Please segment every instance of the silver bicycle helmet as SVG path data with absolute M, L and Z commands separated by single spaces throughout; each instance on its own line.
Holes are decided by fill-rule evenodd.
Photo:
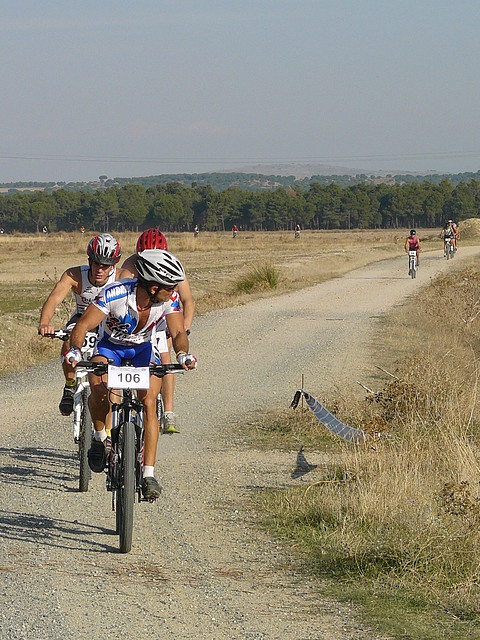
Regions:
M 92 238 L 87 247 L 87 254 L 90 260 L 94 261 L 101 264 L 114 265 L 120 260 L 121 254 L 121 249 L 119 243 L 109 233 L 103 233 Z
M 152 282 L 169 287 L 177 285 L 185 279 L 185 272 L 183 267 L 179 260 L 173 255 L 167 251 L 156 249 L 150 249 L 140 252 L 137 256 L 136 266 L 139 278 L 145 282 Z

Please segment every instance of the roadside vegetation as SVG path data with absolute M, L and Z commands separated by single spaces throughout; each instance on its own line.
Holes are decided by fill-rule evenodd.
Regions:
M 235 240 L 227 233 L 202 233 L 195 239 L 191 233 L 172 233 L 167 236 L 170 250 L 181 259 L 185 266 L 196 303 L 196 313 L 200 315 L 214 310 L 245 303 L 259 297 L 277 295 L 339 276 L 361 265 L 402 254 L 407 230 L 390 230 L 360 231 L 303 232 L 300 239 L 294 239 L 294 232 L 240 232 Z M 38 337 L 36 333 L 41 306 L 57 280 L 67 267 L 86 263 L 86 247 L 91 235 L 78 233 L 0 235 L 0 311 L 2 318 L 0 325 L 0 375 L 27 367 L 59 355 L 59 343 Z M 418 230 L 425 250 L 441 247 L 438 229 Z M 134 253 L 138 233 L 121 233 L 116 235 L 121 244 L 124 258 Z M 54 317 L 55 326 L 61 327 L 73 310 L 73 297 L 69 296 Z
M 307 408 L 264 416 L 253 424 L 251 432 L 254 446 L 300 448 L 328 452 L 329 462 L 311 474 L 311 481 L 294 488 L 258 495 L 258 515 L 264 526 L 280 538 L 288 540 L 303 559 L 304 570 L 318 574 L 330 595 L 359 604 L 368 622 L 394 638 L 480 638 L 480 422 L 478 390 L 480 335 L 480 270 L 469 267 L 463 271 L 438 277 L 431 286 L 381 323 L 378 338 L 382 351 L 383 386 L 368 393 L 362 402 L 349 397 L 319 398 L 347 424 L 364 429 L 370 436 L 365 446 L 354 446 L 335 438 L 316 420 Z
M 193 230 L 198 224 L 201 232 L 229 231 L 235 223 L 243 231 L 271 231 L 292 230 L 298 223 L 303 230 L 366 229 L 401 227 L 439 227 L 449 218 L 462 222 L 468 217 L 480 216 L 480 185 L 475 174 L 464 174 L 459 182 L 449 178 L 431 177 L 418 183 L 404 175 L 397 184 L 393 178 L 377 180 L 361 176 L 357 183 L 348 182 L 342 186 L 335 180 L 323 180 L 317 175 L 305 181 L 276 179 L 256 180 L 253 190 L 239 188 L 238 183 L 218 191 L 210 184 L 199 185 L 196 180 L 188 181 L 188 186 L 172 180 L 163 185 L 153 177 L 148 187 L 137 183 L 121 184 L 104 178 L 96 186 L 77 191 L 64 184 L 61 189 L 52 184 L 47 190 L 32 186 L 33 191 L 12 190 L 0 197 L 0 223 L 6 232 L 39 232 L 45 225 L 50 232 L 76 232 L 82 227 L 114 232 L 137 231 L 141 228 L 157 226 L 167 233 Z M 225 174 L 225 180 L 232 180 Z

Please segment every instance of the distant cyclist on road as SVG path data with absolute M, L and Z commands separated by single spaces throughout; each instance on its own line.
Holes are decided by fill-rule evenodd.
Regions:
M 183 318 L 178 301 L 172 294 L 185 276 L 183 267 L 176 257 L 166 251 L 156 250 L 145 250 L 138 255 L 136 262 L 137 278 L 127 279 L 106 286 L 90 305 L 75 326 L 71 338 L 71 346 L 65 357 L 74 367 L 82 358 L 80 347 L 87 332 L 98 325 L 102 325 L 103 335 L 97 345 L 92 361 L 103 362 L 110 360 L 116 365 L 120 365 L 123 358 L 128 358 L 134 366 L 147 366 L 156 361 L 151 342 L 157 329 L 165 320 L 171 335 L 178 363 L 186 370 L 196 368 L 196 358 L 189 352 L 189 342 L 185 331 Z M 142 485 L 142 492 L 145 499 L 157 499 L 162 491 L 154 475 L 154 469 L 159 431 L 156 406 L 156 401 L 163 379 L 151 375 L 149 389 L 136 391 L 144 407 L 145 440 L 144 445 L 144 477 Z M 101 377 L 89 374 L 91 392 L 89 406 L 95 430 L 91 448 L 88 453 L 89 467 L 96 473 L 102 472 L 106 463 L 105 441 L 107 437 L 105 426 L 110 409 L 110 394 Z
M 417 261 L 417 268 L 419 265 L 420 241 L 417 235 L 415 229 L 411 229 L 410 234 L 407 238 L 405 244 L 405 252 L 408 254 L 409 251 L 414 250 L 416 251 Z M 410 276 L 410 269 L 409 274 Z
M 441 232 L 441 237 L 444 241 L 444 255 L 446 258 L 447 248 L 447 238 L 452 242 L 455 249 L 455 231 L 452 226 L 453 222 L 452 220 L 448 220 L 445 225 Z
M 454 221 L 451 221 L 451 227 L 453 231 L 454 235 L 454 250 L 456 253 L 457 249 L 457 243 L 460 237 L 460 234 L 458 226 Z
M 128 274 L 117 270 L 116 266 L 121 256 L 121 249 L 119 243 L 109 234 L 104 233 L 93 237 L 87 247 L 88 265 L 77 266 L 68 268 L 63 274 L 49 295 L 42 308 L 38 329 L 38 333 L 43 336 L 52 336 L 55 330 L 52 319 L 58 305 L 65 299 L 70 291 L 74 294 L 76 305 L 75 311 L 64 327 L 66 331 L 71 330 L 88 306 L 99 293 L 103 287 Z M 69 348 L 69 341 L 62 343 L 61 357 L 65 380 L 65 385 L 59 408 L 62 415 L 67 417 L 73 411 L 76 382 L 74 370 L 65 359 L 65 355 Z

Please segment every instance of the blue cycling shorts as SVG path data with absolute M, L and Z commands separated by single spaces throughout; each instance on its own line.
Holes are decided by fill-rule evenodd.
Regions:
M 154 355 L 151 342 L 141 343 L 143 344 L 121 345 L 109 341 L 107 337 L 104 337 L 97 343 L 94 355 L 101 355 L 113 361 L 112 364 L 120 366 L 125 359 L 131 360 L 132 366 L 147 366 L 152 363 L 158 364 L 159 360 Z

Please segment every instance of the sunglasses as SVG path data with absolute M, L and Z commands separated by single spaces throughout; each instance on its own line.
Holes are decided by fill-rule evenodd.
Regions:
M 169 286 L 164 285 L 160 285 L 160 289 L 161 289 L 165 290 L 169 292 L 173 292 L 175 289 L 177 285 Z

